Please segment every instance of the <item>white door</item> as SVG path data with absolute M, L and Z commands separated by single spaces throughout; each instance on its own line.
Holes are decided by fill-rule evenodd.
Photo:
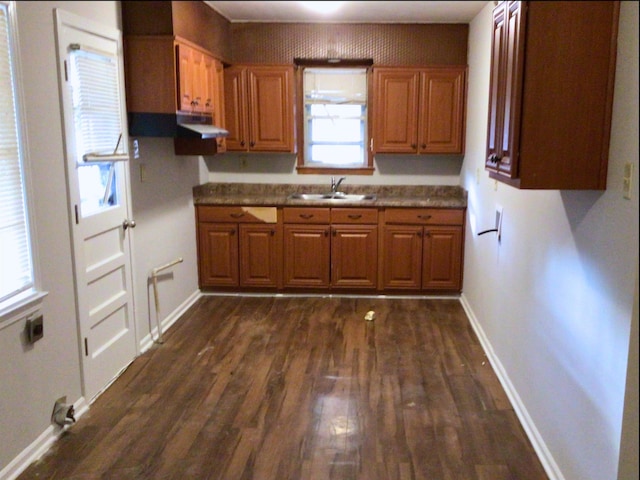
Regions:
M 131 276 L 131 229 L 136 225 L 131 219 L 129 202 L 130 190 L 128 175 L 128 142 L 124 90 L 121 35 L 119 31 L 56 9 L 57 46 L 60 77 L 60 91 L 63 107 L 65 150 L 75 278 L 84 397 L 90 402 L 134 359 L 137 353 Z

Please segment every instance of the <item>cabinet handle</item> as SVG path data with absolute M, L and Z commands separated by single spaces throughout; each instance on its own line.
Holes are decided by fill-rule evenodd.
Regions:
M 417 145 L 416 144 L 412 144 L 410 145 L 412 149 L 416 149 L 417 147 Z
M 427 220 L 431 219 L 432 215 L 418 215 L 418 218 L 422 220 Z
M 332 231 L 332 235 L 335 237 L 337 236 L 337 232 L 334 228 Z
M 304 219 L 310 219 L 315 215 L 311 214 L 300 214 L 299 216 Z
M 245 142 L 243 139 L 240 143 L 240 144 L 243 148 L 245 146 Z
M 271 236 L 275 236 L 275 230 L 271 230 L 270 232 Z
M 238 218 L 242 218 L 244 215 L 244 213 L 231 213 L 230 216 L 237 219 Z
M 233 230 L 231 230 L 230 233 L 231 236 L 234 236 L 236 232 L 235 229 Z
M 423 143 L 421 146 L 421 147 L 424 151 L 426 148 L 426 144 Z
M 422 238 L 423 234 L 422 236 L 422 232 L 417 232 L 417 234 L 418 238 Z
M 425 238 L 426 237 L 430 237 L 430 231 L 426 230 L 424 233 Z
M 492 163 L 498 163 L 501 161 L 501 157 L 496 154 L 492 154 L 488 157 L 488 161 Z
M 329 231 L 327 230 L 324 231 L 324 236 L 327 237 L 329 236 Z
M 250 147 L 254 147 L 255 146 L 255 142 L 251 141 L 250 143 Z
M 350 214 L 347 216 L 351 219 L 359 219 L 363 216 L 360 214 Z

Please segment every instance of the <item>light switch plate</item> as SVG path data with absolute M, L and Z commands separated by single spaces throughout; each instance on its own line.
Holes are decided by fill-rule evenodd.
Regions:
M 624 166 L 623 179 L 623 198 L 627 199 L 631 199 L 632 184 L 633 172 L 633 163 L 627 161 Z

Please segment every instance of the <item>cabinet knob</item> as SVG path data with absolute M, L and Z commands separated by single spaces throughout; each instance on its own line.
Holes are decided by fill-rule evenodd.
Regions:
M 329 231 L 327 230 L 324 231 L 324 236 L 327 237 L 329 236 Z
M 418 148 L 417 147 L 417 145 L 415 144 L 411 144 L 411 148 L 414 149 Z
M 501 157 L 496 154 L 492 154 L 488 156 L 488 161 L 492 163 L 497 163 L 501 161 Z
M 426 144 L 423 143 L 421 146 L 421 147 L 424 151 L 426 148 Z
M 243 139 L 240 143 L 240 144 L 243 148 L 245 146 L 245 142 Z
M 250 143 L 250 147 L 254 147 L 255 146 L 255 142 L 251 141 Z

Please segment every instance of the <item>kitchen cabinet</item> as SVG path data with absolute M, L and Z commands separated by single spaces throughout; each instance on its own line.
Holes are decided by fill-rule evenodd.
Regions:
M 196 211 L 198 236 L 199 282 L 201 287 L 251 287 L 276 288 L 279 282 L 280 230 L 277 220 L 277 210 L 273 207 L 232 207 L 198 206 Z
M 373 108 L 374 112 L 373 149 L 375 153 L 450 154 L 462 154 L 464 150 L 465 94 L 466 67 L 453 66 L 426 68 L 390 67 L 374 68 L 373 82 L 374 96 Z
M 195 115 L 211 115 L 214 124 L 224 128 L 224 87 L 222 63 L 207 52 L 196 45 L 174 36 L 161 36 L 131 35 L 125 37 L 125 64 L 126 96 L 130 135 L 135 136 L 176 136 L 176 114 Z M 196 152 L 190 151 L 196 142 L 191 139 L 176 139 L 176 154 L 210 154 L 224 152 L 225 144 L 224 138 L 200 140 L 196 148 L 205 148 Z
M 295 152 L 294 115 L 294 73 L 293 66 L 285 65 L 236 65 L 224 69 L 224 94 L 225 124 L 229 134 L 226 140 L 226 146 L 229 151 L 270 152 Z
M 284 287 L 358 289 L 373 289 L 377 288 L 378 226 L 378 209 L 344 208 L 292 208 L 284 208 Z
M 283 281 L 284 287 L 303 288 L 327 288 L 330 284 L 330 208 L 313 208 L 309 207 L 301 208 L 288 207 L 283 209 L 284 234 L 283 243 L 284 256 L 283 261 Z
M 377 287 L 378 245 L 378 213 L 376 209 L 345 208 L 331 208 L 331 286 L 336 288 L 367 289 L 373 289 Z
M 462 288 L 462 269 L 464 210 L 456 209 L 413 209 L 395 208 L 385 210 L 383 232 L 383 254 L 382 289 L 458 291 Z
M 487 144 L 485 167 L 492 178 L 521 189 L 606 189 L 606 181 L 615 67 L 619 2 L 526 2 L 504 1 L 494 7 Z

